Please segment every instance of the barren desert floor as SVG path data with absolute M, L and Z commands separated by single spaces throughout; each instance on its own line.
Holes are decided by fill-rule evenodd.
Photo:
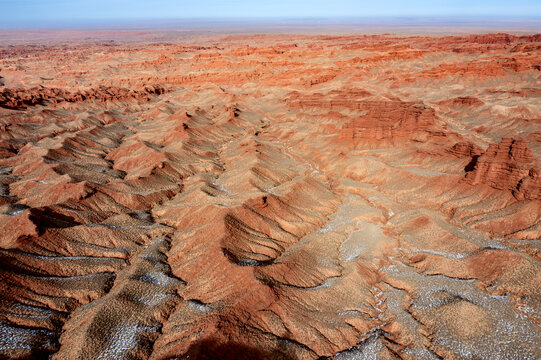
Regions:
M 541 35 L 511 35 L 503 34 L 446 36 L 353 35 L 331 36 L 270 34 L 205 37 L 198 43 L 76 43 L 0 45 L 0 358 L 105 359 L 438 359 L 536 360 L 541 358 Z

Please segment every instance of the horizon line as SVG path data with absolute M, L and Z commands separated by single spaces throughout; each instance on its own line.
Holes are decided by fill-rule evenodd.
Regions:
M 492 26 L 503 26 L 507 23 L 527 20 L 527 24 L 516 23 L 512 25 L 523 27 L 531 27 L 538 26 L 541 33 L 541 16 L 537 15 L 519 16 L 480 15 L 444 16 L 440 15 L 430 16 L 385 16 L 374 15 L 372 16 L 251 16 L 227 17 L 143 17 L 121 18 L 108 18 L 100 19 L 94 18 L 70 20 L 66 19 L 51 21 L 35 21 L 23 22 L 0 25 L 0 30 L 60 30 L 93 29 L 98 30 L 103 27 L 117 29 L 123 26 L 132 26 L 123 30 L 132 30 L 134 26 L 150 26 L 154 28 L 160 25 L 167 27 L 188 25 L 189 26 L 196 26 L 244 25 L 248 24 L 257 27 L 262 27 L 271 25 L 284 25 L 283 22 L 289 22 L 289 26 L 306 26 L 315 27 L 323 25 L 330 26 L 354 26 L 379 25 L 374 23 L 366 24 L 348 22 L 355 21 L 388 21 L 380 26 L 398 26 L 402 25 L 413 26 L 439 26 L 433 22 L 443 21 L 466 22 L 463 24 L 455 23 L 456 26 L 466 25 L 471 26 L 486 26 L 490 24 L 478 22 L 488 21 L 497 22 Z M 327 24 L 310 23 L 310 21 L 319 22 L 327 22 Z M 418 21 L 430 21 L 430 23 L 418 23 Z M 441 24 L 441 26 L 448 26 L 452 24 Z M 389 25 L 389 21 L 397 22 Z M 261 24 L 261 20 L 267 21 Z

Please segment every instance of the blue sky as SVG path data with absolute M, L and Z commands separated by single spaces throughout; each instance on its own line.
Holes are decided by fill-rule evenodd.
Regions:
M 342 0 L 272 0 L 260 1 L 238 0 L 230 1 L 208 0 L 38 0 L 0 0 L 0 8 L 3 12 L 0 16 L 0 27 L 21 26 L 33 26 L 75 23 L 82 21 L 101 21 L 141 19 L 221 18 L 285 17 L 289 18 L 304 17 L 391 17 L 440 16 L 460 17 L 465 16 L 508 17 L 541 17 L 541 0 L 484 0 L 480 1 L 470 0 Z

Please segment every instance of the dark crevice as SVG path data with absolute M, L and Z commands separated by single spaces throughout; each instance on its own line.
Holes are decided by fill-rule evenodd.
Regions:
M 292 360 L 296 358 L 279 349 L 265 350 L 243 344 L 232 342 L 222 342 L 216 339 L 206 339 L 194 343 L 190 347 L 187 352 L 182 355 L 179 359 L 216 360 Z
M 480 156 L 478 155 L 474 155 L 471 160 L 466 166 L 464 169 L 465 172 L 470 172 L 474 170 L 478 160 Z
M 266 260 L 262 261 L 258 260 L 243 258 L 242 259 L 233 254 L 232 252 L 225 248 L 222 248 L 222 251 L 225 257 L 231 262 L 237 265 L 242 266 L 266 266 L 271 265 L 274 263 L 274 259 Z
M 41 208 L 34 208 L 30 209 L 30 214 L 29 218 L 36 226 L 40 235 L 42 235 L 47 229 L 52 228 L 66 228 L 75 226 L 80 225 L 74 218 L 70 216 L 64 215 L 55 211 L 48 207 Z

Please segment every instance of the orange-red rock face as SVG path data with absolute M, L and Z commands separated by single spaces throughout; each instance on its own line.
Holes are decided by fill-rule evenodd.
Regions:
M 141 99 L 145 98 L 149 101 L 148 95 L 153 94 L 162 94 L 165 90 L 159 86 L 153 87 L 146 87 L 141 91 L 131 90 L 120 88 L 109 88 L 103 87 L 96 89 L 92 89 L 80 92 L 74 93 L 67 92 L 56 88 L 38 88 L 26 89 L 22 88 L 10 89 L 6 89 L 0 93 L 0 107 L 11 109 L 25 109 L 27 106 L 42 105 L 47 102 L 55 103 L 62 102 L 76 102 L 88 100 L 97 100 L 103 102 L 125 100 L 131 98 Z
M 203 38 L 196 44 L 91 44 L 0 47 L 0 230 L 0 358 L 128 359 L 539 359 L 541 339 L 541 172 L 540 37 L 489 34 L 453 37 L 243 35 Z
M 481 184 L 485 184 L 500 190 L 510 190 L 515 192 L 515 196 L 520 200 L 541 200 L 541 180 L 540 176 L 541 168 L 537 159 L 528 147 L 528 144 L 522 139 L 515 140 L 510 138 L 505 138 L 498 144 L 491 144 L 485 153 L 478 157 L 473 170 L 465 175 L 466 181 L 474 185 Z

